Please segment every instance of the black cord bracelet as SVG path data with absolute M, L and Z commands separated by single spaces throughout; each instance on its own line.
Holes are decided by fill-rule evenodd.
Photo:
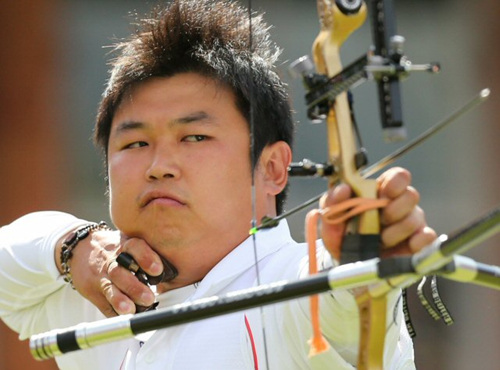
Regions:
M 92 223 L 78 229 L 69 235 L 63 243 L 62 245 L 60 258 L 62 271 L 62 275 L 64 276 L 64 281 L 70 284 L 73 289 L 74 289 L 69 262 L 73 255 L 73 251 L 80 241 L 84 239 L 94 231 L 97 230 L 110 230 L 105 221 L 102 221 L 98 223 Z

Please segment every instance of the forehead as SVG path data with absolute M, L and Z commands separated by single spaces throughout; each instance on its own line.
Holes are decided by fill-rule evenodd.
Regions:
M 231 89 L 224 84 L 213 79 L 196 73 L 183 73 L 168 77 L 155 77 L 139 83 L 130 88 L 124 95 L 114 115 L 111 126 L 111 135 L 115 134 L 116 128 L 126 122 L 157 123 L 188 122 L 194 117 L 206 117 L 207 121 L 211 120 L 219 124 L 230 125 L 232 121 L 239 125 L 239 122 L 243 122 L 246 130 L 249 126 L 237 106 L 235 95 Z
M 192 106 L 197 105 L 210 105 L 203 103 L 208 101 L 212 102 L 223 103 L 228 106 L 232 104 L 236 107 L 236 101 L 234 92 L 225 84 L 212 78 L 196 73 L 183 73 L 168 77 L 154 77 L 135 84 L 125 91 L 117 108 L 117 113 L 122 110 L 128 108 L 132 105 L 144 104 L 153 106 L 157 104 L 165 108 L 174 109 L 179 102 L 188 101 Z M 196 98 L 201 98 L 201 100 L 196 100 Z

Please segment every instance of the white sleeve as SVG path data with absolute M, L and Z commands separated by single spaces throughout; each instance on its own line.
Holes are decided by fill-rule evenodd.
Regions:
M 55 292 L 59 290 L 66 284 L 60 276 L 55 263 L 54 254 L 55 245 L 59 239 L 70 231 L 88 222 L 65 213 L 52 211 L 44 211 L 29 214 L 0 229 L 0 317 L 13 329 L 21 333 L 25 327 L 34 327 L 30 323 L 36 322 L 37 316 L 41 311 L 40 306 Z M 31 334 L 23 332 L 22 337 Z

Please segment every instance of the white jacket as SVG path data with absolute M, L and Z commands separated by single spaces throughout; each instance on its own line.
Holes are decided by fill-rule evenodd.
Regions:
M 134 338 L 60 356 L 56 359 L 60 369 L 129 369 L 186 369 L 269 369 L 273 370 L 334 369 L 355 369 L 358 351 L 359 329 L 357 308 L 352 295 L 346 291 L 336 291 L 321 295 L 321 317 L 323 333 L 332 346 L 327 352 L 309 359 L 307 342 L 311 336 L 309 305 L 307 298 L 244 311 L 161 330 Z M 23 217 L 0 229 L 0 317 L 24 339 L 34 334 L 57 328 L 65 328 L 81 322 L 89 322 L 105 318 L 98 310 L 63 281 L 58 272 L 54 260 L 54 249 L 56 241 L 72 229 L 86 223 L 68 214 L 57 212 L 38 212 Z M 215 266 L 197 286 L 189 286 L 159 295 L 160 307 L 256 286 L 256 274 L 252 239 L 248 238 Z M 292 241 L 286 221 L 276 228 L 257 233 L 257 251 L 261 284 L 282 280 L 294 280 L 307 275 L 307 246 Z M 397 292 L 390 296 L 387 314 L 387 331 L 384 358 L 385 369 L 414 369 L 413 347 L 405 326 Z M 318 261 L 324 268 L 332 264 L 329 254 L 320 246 L 318 250 Z

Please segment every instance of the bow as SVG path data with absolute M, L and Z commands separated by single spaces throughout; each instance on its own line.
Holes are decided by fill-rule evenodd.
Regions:
M 368 163 L 364 149 L 356 146 L 357 131 L 352 121 L 353 116 L 346 90 L 353 84 L 366 77 L 369 72 L 377 82 L 382 126 L 387 141 L 396 141 L 405 138 L 405 131 L 403 127 L 399 80 L 404 75 L 413 70 L 439 72 L 439 64 L 413 66 L 403 54 L 404 38 L 395 34 L 394 10 L 391 0 L 370 0 L 374 48 L 370 54 L 363 56 L 343 70 L 340 61 L 340 47 L 347 38 L 365 20 L 366 6 L 363 1 L 339 1 L 317 0 L 321 30 L 313 45 L 313 51 L 316 73 L 308 59 L 304 57 L 293 63 L 292 71 L 296 76 L 301 75 L 307 90 L 308 116 L 314 121 L 326 118 L 329 161 L 320 166 L 307 160 L 291 166 L 292 174 L 303 175 L 319 175 L 328 177 L 330 186 L 341 180 L 352 187 L 356 196 L 373 202 L 376 197 L 376 186 L 373 180 L 363 178 L 360 169 Z M 370 292 L 370 286 L 355 290 L 361 321 L 360 343 L 358 365 L 360 369 L 383 369 L 383 359 L 385 335 L 385 314 L 387 307 L 386 297 L 382 295 L 374 297 Z M 360 213 L 353 234 L 345 236 L 341 251 L 332 251 L 343 263 L 372 258 L 378 255 L 379 243 L 379 223 L 377 211 L 373 209 Z M 311 297 L 315 337 L 312 350 L 314 354 L 327 346 L 318 337 L 320 333 L 316 323 L 317 297 Z M 320 211 L 314 211 L 314 220 L 307 220 L 307 227 L 312 228 Z M 323 222 L 327 222 L 328 210 L 322 210 Z M 310 240 L 316 236 L 315 230 L 306 232 Z M 311 273 L 317 272 L 314 262 L 310 269 Z M 313 256 L 314 246 L 310 246 L 310 260 Z M 384 205 L 372 203 L 373 208 Z M 265 220 L 270 225 L 276 220 Z
M 364 154 L 356 144 L 356 133 L 353 127 L 352 116 L 347 92 L 343 91 L 336 96 L 319 102 L 313 115 L 317 117 L 326 114 L 329 163 L 333 164 L 335 178 L 330 177 L 329 185 L 333 186 L 338 179 L 351 186 L 356 197 L 364 202 L 375 201 L 377 197 L 377 186 L 375 180 L 363 178 L 358 170 L 367 162 Z M 313 54 L 317 72 L 328 79 L 341 74 L 340 47 L 353 31 L 362 25 L 366 17 L 366 6 L 363 1 L 340 1 L 334 2 L 317 0 L 321 29 L 313 45 Z M 382 369 L 386 326 L 387 297 L 383 295 L 378 297 L 370 297 L 369 286 L 354 290 L 360 316 L 360 340 L 358 362 L 358 369 Z M 345 235 L 341 251 L 332 251 L 344 263 L 359 259 L 369 259 L 378 256 L 380 241 L 380 223 L 377 208 L 386 205 L 378 203 L 358 215 L 357 225 L 351 227 L 352 234 Z M 380 81 L 381 89 L 386 96 L 394 95 L 385 85 L 391 85 L 390 81 Z M 311 297 L 311 310 L 317 309 L 316 297 Z M 383 109 L 386 114 L 390 116 L 390 109 Z M 310 261 L 316 256 L 310 253 Z M 313 310 L 313 323 L 316 315 Z M 317 88 L 311 84 L 311 90 Z M 396 119 L 396 124 L 400 125 L 400 121 Z M 312 267 L 311 273 L 317 272 Z M 309 239 L 316 237 L 313 233 Z M 328 222 L 325 216 L 323 222 Z M 390 119 L 389 124 L 394 123 Z

